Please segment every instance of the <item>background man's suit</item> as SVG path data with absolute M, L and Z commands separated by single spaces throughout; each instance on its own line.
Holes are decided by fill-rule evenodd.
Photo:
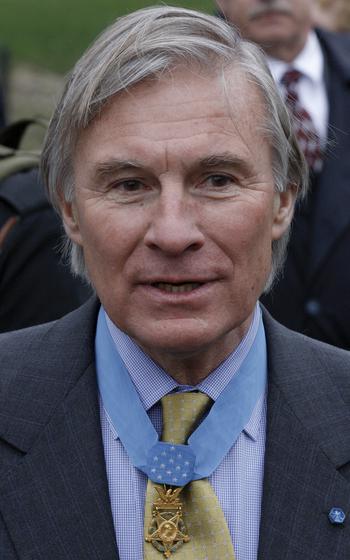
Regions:
M 36 169 L 11 175 L 0 182 L 0 332 L 14 330 L 54 320 L 76 308 L 87 300 L 91 293 L 90 289 L 70 273 L 68 266 L 63 264 L 58 247 L 62 241 L 63 231 L 61 221 L 47 199 Z M 2 226 L 5 230 L 8 220 L 17 220 L 4 238 L 1 234 Z
M 114 560 L 118 558 L 108 494 L 100 429 L 93 347 L 97 305 L 90 302 L 83 307 L 55 323 L 0 337 L 0 542 L 1 560 Z M 327 514 L 333 506 L 341 507 L 345 512 L 350 512 L 350 358 L 348 354 L 290 332 L 265 315 L 264 319 L 269 357 L 269 379 L 267 440 L 260 540 L 259 560 L 343 560 L 350 556 L 350 517 L 343 527 L 331 526 Z M 16 369 L 13 364 L 13 354 L 17 356 Z
M 279 282 L 270 294 L 261 299 L 274 317 L 289 327 L 326 342 L 350 349 L 350 35 L 338 35 L 318 30 L 318 36 L 324 54 L 326 71 L 325 78 L 329 102 L 329 152 L 324 162 L 324 167 L 318 178 L 313 182 L 309 201 L 301 211 L 297 210 L 283 278 Z

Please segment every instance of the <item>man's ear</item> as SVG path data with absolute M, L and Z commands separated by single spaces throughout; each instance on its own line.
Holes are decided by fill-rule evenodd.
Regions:
M 74 201 L 70 202 L 62 198 L 60 207 L 64 228 L 67 235 L 72 241 L 79 245 L 82 245 L 82 239 L 80 229 L 79 218 L 76 206 Z
M 272 230 L 272 239 L 275 240 L 279 239 L 287 230 L 290 225 L 293 218 L 296 198 L 297 192 L 295 187 L 289 186 L 286 191 L 282 192 L 276 192 L 274 202 L 274 216 Z

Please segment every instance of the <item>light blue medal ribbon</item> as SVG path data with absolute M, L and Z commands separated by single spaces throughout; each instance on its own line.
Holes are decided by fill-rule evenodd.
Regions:
M 213 405 L 208 415 L 190 437 L 186 446 L 159 441 L 158 435 L 143 406 L 128 372 L 116 348 L 108 328 L 102 307 L 99 312 L 95 344 L 96 348 L 96 365 L 98 373 L 98 385 L 104 407 L 133 465 L 145 473 L 153 482 L 178 486 L 183 486 L 190 481 L 208 477 L 217 467 L 233 445 L 250 418 L 258 400 L 265 390 L 266 382 L 266 346 L 264 329 L 261 318 L 257 333 L 251 348 L 237 373 L 232 378 Z

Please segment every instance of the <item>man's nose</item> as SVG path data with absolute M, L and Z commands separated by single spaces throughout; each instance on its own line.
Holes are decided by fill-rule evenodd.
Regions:
M 195 201 L 186 201 L 186 196 L 161 196 L 154 211 L 151 222 L 144 238 L 145 245 L 153 250 L 159 250 L 169 255 L 179 255 L 186 251 L 195 251 L 199 249 L 203 246 L 205 237 L 200 225 Z

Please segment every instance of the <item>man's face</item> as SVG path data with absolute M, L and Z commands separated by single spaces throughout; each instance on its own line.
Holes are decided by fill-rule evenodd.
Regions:
M 217 0 L 217 4 L 228 20 L 239 28 L 244 37 L 258 44 L 271 55 L 290 61 L 301 51 L 305 44 L 307 36 L 312 24 L 311 20 L 312 4 L 311 0 Z
M 72 239 L 83 247 L 87 268 L 100 300 L 112 321 L 132 337 L 155 359 L 163 365 L 170 354 L 174 359 L 198 354 L 209 363 L 221 360 L 237 345 L 248 327 L 254 307 L 270 272 L 272 239 L 280 237 L 289 224 L 293 199 L 290 193 L 280 195 L 274 192 L 270 147 L 259 128 L 262 119 L 263 107 L 257 92 L 238 71 L 233 72 L 229 85 L 232 108 L 228 106 L 220 79 L 215 76 L 204 77 L 186 70 L 177 71 L 168 76 L 137 85 L 127 93 L 117 95 L 81 135 L 77 145 L 74 165 L 76 196 L 73 206 L 65 202 L 63 209 L 66 229 Z

